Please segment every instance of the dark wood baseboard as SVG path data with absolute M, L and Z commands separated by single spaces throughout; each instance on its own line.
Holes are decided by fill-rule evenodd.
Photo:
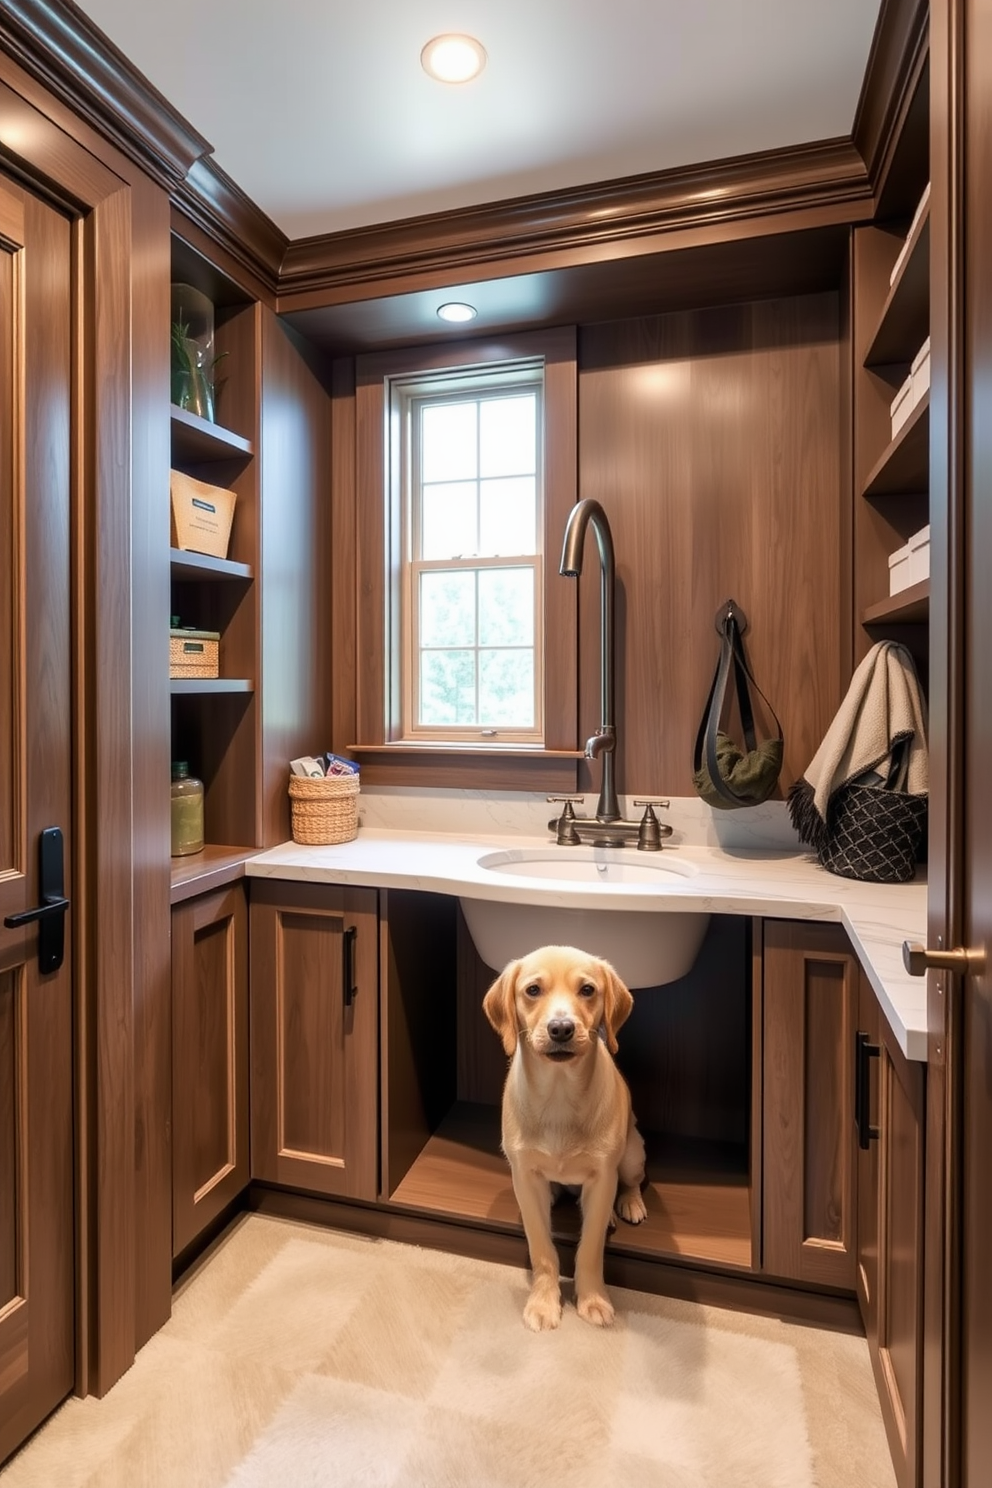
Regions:
M 249 1209 L 249 1191 L 246 1187 L 174 1258 L 172 1268 L 173 1288 L 187 1280 L 193 1272 L 208 1261 L 220 1242 L 228 1232 L 237 1219 Z

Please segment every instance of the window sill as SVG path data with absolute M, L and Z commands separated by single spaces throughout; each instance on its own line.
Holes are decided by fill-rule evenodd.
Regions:
M 461 744 L 388 742 L 384 744 L 351 744 L 346 753 L 360 762 L 363 781 L 369 785 L 408 785 L 412 786 L 576 792 L 578 761 L 585 757 L 582 750 L 551 750 L 520 745 L 473 745 Z

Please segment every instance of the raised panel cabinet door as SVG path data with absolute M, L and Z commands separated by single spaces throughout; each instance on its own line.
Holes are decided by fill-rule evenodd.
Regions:
M 884 1023 L 881 1028 L 879 1071 L 879 1272 L 876 1334 L 869 1337 L 881 1405 L 899 1488 L 917 1488 L 921 1459 L 924 1141 L 925 1123 L 924 1066 L 905 1059 Z
M 376 891 L 315 884 L 296 884 L 252 879 L 250 894 L 251 990 L 252 1178 L 324 1194 L 375 1200 L 377 1191 L 378 1098 L 378 932 Z
M 248 917 L 244 887 L 237 884 L 175 906 L 172 913 L 173 1102 L 173 1256 L 178 1255 L 249 1183 L 248 1012 Z
M 763 1147 L 762 1260 L 766 1273 L 812 1284 L 855 1290 L 856 1190 L 856 1140 L 853 1123 L 854 1036 L 860 968 L 841 927 L 818 923 L 765 920 L 763 931 Z
M 73 288 L 72 228 L 67 219 L 0 174 L 0 1463 L 73 1388 L 75 1373 L 74 1298 L 72 882 L 70 538 Z M 39 954 L 53 920 L 24 919 L 43 904 L 40 835 L 49 827 L 61 828 L 64 872 L 63 960 Z

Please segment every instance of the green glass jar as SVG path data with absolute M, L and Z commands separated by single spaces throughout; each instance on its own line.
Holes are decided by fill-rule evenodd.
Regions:
M 171 768 L 171 855 L 175 857 L 193 854 L 201 851 L 204 846 L 204 782 L 190 775 L 188 763 L 184 761 L 173 761 Z

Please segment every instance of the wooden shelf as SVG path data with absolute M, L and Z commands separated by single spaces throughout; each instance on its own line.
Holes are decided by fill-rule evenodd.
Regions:
M 607 1251 L 651 1257 L 663 1255 L 745 1269 L 752 1267 L 750 1197 L 743 1153 L 714 1144 L 678 1142 L 644 1133 L 648 1149 L 648 1183 L 643 1191 L 649 1215 L 639 1227 L 620 1223 L 609 1238 Z M 500 1117 L 499 1108 L 458 1102 L 440 1125 L 393 1193 L 387 1196 L 391 1203 L 434 1214 L 443 1214 L 520 1232 L 521 1225 L 508 1167 L 499 1150 Z M 553 1230 L 556 1238 L 574 1241 L 579 1236 L 579 1207 L 565 1197 L 553 1209 Z
M 258 850 L 254 848 L 216 845 L 208 844 L 198 853 L 171 859 L 171 888 L 170 901 L 173 905 L 244 877 L 244 865 Z
M 252 442 L 228 429 L 171 404 L 172 464 L 186 463 L 199 464 L 241 457 L 249 458 L 254 452 Z
M 927 578 L 868 608 L 862 616 L 862 624 L 866 626 L 926 622 L 929 618 L 929 606 L 930 584 Z
M 877 462 L 864 485 L 862 495 L 869 498 L 887 495 L 925 493 L 929 488 L 929 461 L 930 441 L 929 412 L 930 400 L 927 392 Z
M 928 204 L 909 239 L 905 257 L 880 314 L 878 325 L 864 357 L 864 366 L 876 366 L 912 362 L 929 333 L 930 212 Z
M 254 683 L 248 679 L 216 678 L 171 678 L 170 683 L 170 692 L 174 695 L 250 694 L 254 692 Z
M 251 565 L 230 560 L 213 557 L 186 550 L 170 548 L 171 575 L 175 579 L 196 580 L 206 578 L 249 581 L 253 579 L 253 570 Z

